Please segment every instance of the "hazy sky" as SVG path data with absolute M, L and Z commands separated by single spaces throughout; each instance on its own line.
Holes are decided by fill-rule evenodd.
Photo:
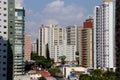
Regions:
M 26 15 L 26 22 L 25 20 L 26 24 L 25 24 L 26 29 L 26 33 L 31 35 L 32 37 L 32 41 L 36 39 L 38 35 L 38 30 L 41 24 L 48 24 L 52 23 L 53 24 L 57 24 L 61 26 L 72 25 L 76 24 L 81 26 L 83 25 L 83 21 L 90 15 L 93 15 L 94 7 L 94 6 L 102 4 L 102 0 L 22 0 L 24 1 L 20 0 L 16 0 L 19 2 L 23 3 L 24 7 L 25 7 Z

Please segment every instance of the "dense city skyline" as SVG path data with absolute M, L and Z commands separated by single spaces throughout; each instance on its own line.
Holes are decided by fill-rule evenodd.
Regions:
M 85 19 L 88 18 L 89 15 L 93 15 L 94 6 L 98 5 L 104 1 L 100 0 L 35 0 L 37 1 L 31 0 L 19 0 L 17 1 L 22 2 L 26 10 L 26 33 L 32 36 L 32 41 L 34 41 L 38 36 L 38 30 L 42 23 L 43 24 L 48 24 L 53 23 L 58 24 L 58 25 L 63 27 L 68 25 L 72 25 L 76 24 L 80 26 L 83 26 L 82 21 L 83 23 Z
M 0 80 L 46 80 L 90 80 L 94 79 L 95 80 L 99 79 L 104 80 L 119 80 L 120 72 L 120 60 L 119 62 L 120 56 L 120 45 L 119 47 L 120 39 L 120 26 L 119 22 L 120 16 L 119 17 L 120 12 L 119 9 L 120 5 L 120 1 L 116 0 L 76 0 L 18 0 L 0 0 L 0 72 L 1 70 L 0 76 Z

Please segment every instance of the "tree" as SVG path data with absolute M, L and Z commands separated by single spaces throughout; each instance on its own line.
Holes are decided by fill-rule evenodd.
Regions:
M 37 80 L 48 80 L 46 78 L 42 77 L 41 77 Z
M 90 72 L 91 76 L 97 77 L 102 76 L 102 70 L 98 69 L 94 70 Z
M 91 75 L 85 74 L 80 75 L 79 80 L 115 80 L 116 77 L 115 72 L 111 71 L 103 71 L 99 69 L 98 69 L 91 71 L 90 74 Z
M 49 61 L 50 58 L 49 47 L 48 43 L 47 45 L 46 43 L 46 57 Z
M 115 80 L 116 77 L 115 72 L 111 71 L 105 71 L 107 72 L 103 73 L 103 76 L 109 79 L 110 80 Z
M 39 56 L 36 54 L 32 54 L 32 60 L 34 60 L 37 65 L 40 66 L 41 64 L 42 68 L 50 68 L 53 64 L 53 60 L 49 59 L 47 59 L 43 56 Z
M 81 74 L 79 78 L 79 80 L 91 80 L 91 77 L 87 74 Z
M 59 59 L 61 59 L 61 64 L 64 65 L 65 63 L 66 56 L 60 56 Z
M 79 66 L 79 52 L 77 50 L 75 54 L 76 54 L 76 60 Z
M 34 63 L 31 63 L 27 61 L 25 61 L 25 71 L 28 71 L 32 68 L 30 67 L 34 65 Z
M 79 52 L 77 50 L 75 54 L 78 56 L 79 56 Z
M 52 76 L 54 76 L 59 73 L 61 73 L 61 70 L 58 68 L 50 68 L 48 71 L 50 72 Z

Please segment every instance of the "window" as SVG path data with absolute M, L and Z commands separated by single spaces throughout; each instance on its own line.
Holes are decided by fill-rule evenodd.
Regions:
M 7 20 L 4 20 L 4 22 L 7 22 Z
M 3 68 L 4 72 L 6 69 L 7 68 Z
M 7 76 L 5 75 L 7 74 L 3 74 L 3 77 Z
M 4 10 L 7 10 L 7 8 L 4 8 Z
M 6 32 L 3 33 L 6 34 Z
M 10 4 L 13 4 L 13 2 L 10 2 Z
M 13 14 L 10 14 L 10 16 L 13 16 Z
M 10 20 L 11 24 L 13 21 L 14 20 Z
M 6 28 L 6 26 L 3 27 Z
M 3 15 L 6 16 L 6 14 Z
M 3 56 L 3 58 L 6 58 L 6 56 Z
M 10 8 L 10 11 L 13 11 L 13 8 Z
M 6 2 L 3 3 L 6 4 Z
M 12 28 L 12 26 L 9 27 Z
M 12 34 L 12 32 L 9 33 Z
M 3 52 L 6 52 L 6 50 L 3 50 Z
M 5 46 L 8 44 L 3 44 Z
M 6 64 L 6 62 L 3 62 L 3 64 Z

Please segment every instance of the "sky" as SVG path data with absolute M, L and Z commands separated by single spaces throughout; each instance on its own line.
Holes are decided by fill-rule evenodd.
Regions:
M 22 3 L 25 9 L 25 32 L 30 35 L 31 35 L 32 41 L 36 40 L 36 39 L 38 36 L 39 27 L 43 24 L 45 25 L 52 24 L 57 24 L 59 26 L 64 27 L 68 25 L 74 25 L 83 26 L 83 22 L 89 17 L 87 16 L 93 15 L 95 5 L 96 6 L 102 4 L 102 0 L 17 0 L 18 3 Z

